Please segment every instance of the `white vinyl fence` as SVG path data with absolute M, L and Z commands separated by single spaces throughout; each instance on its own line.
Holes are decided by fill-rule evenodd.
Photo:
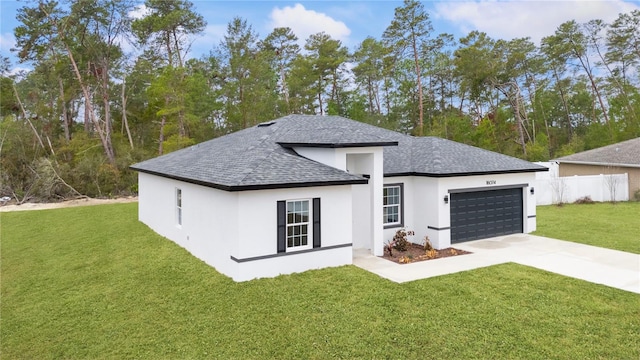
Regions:
M 548 167 L 550 171 L 536 173 L 535 187 L 536 199 L 537 205 L 545 205 L 563 203 L 571 203 L 582 197 L 588 196 L 594 201 L 600 202 L 613 201 L 629 201 L 628 186 L 628 174 L 618 174 L 608 175 L 604 174 L 596 175 L 559 177 L 558 164 L 551 162 L 539 162 L 538 164 Z

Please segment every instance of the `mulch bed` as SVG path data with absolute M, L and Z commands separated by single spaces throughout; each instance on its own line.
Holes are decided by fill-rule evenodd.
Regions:
M 383 258 L 400 264 L 431 260 L 467 254 L 470 254 L 470 252 L 449 247 L 449 248 L 438 250 L 434 250 L 434 253 L 432 257 L 427 255 L 422 245 L 414 244 L 410 244 L 407 250 L 403 252 L 393 249 L 393 256 L 389 256 L 388 252 L 385 250 Z

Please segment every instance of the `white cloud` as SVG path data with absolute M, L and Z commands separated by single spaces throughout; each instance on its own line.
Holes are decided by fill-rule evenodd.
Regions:
M 10 49 L 15 47 L 16 43 L 14 35 L 10 33 L 3 33 L 5 34 L 0 34 L 0 52 L 2 52 L 3 56 L 8 56 L 10 53 Z
M 227 27 L 226 25 L 215 24 L 207 25 L 202 34 L 197 36 L 193 41 L 189 54 L 189 57 L 198 57 L 201 55 L 208 55 L 210 51 L 222 41 L 226 33 Z
M 8 72 L 3 73 L 2 75 L 5 76 L 10 77 L 15 76 L 19 79 L 25 76 L 30 72 L 34 69 L 32 69 L 27 67 L 11 67 Z
M 147 5 L 141 4 L 143 5 L 136 6 L 133 10 L 128 13 L 128 16 L 133 19 L 140 19 L 145 17 L 150 14 L 151 14 L 151 11 L 145 6 Z
M 306 40 L 310 35 L 324 31 L 334 39 L 342 41 L 344 43 L 348 43 L 348 37 L 352 33 L 345 23 L 336 20 L 325 14 L 307 9 L 302 5 L 298 3 L 292 7 L 287 5 L 283 8 L 275 7 L 269 16 L 270 21 L 268 25 L 270 29 L 278 27 L 287 27 L 291 28 L 298 38 L 300 46 L 304 45 Z
M 600 19 L 610 23 L 621 13 L 629 12 L 635 9 L 640 9 L 638 3 L 625 2 L 620 0 L 605 0 L 583 1 L 578 0 L 564 1 L 502 1 L 480 0 L 481 1 L 443 2 L 435 4 L 435 18 L 447 20 L 458 26 L 465 33 L 475 30 L 485 32 L 492 38 L 509 40 L 514 38 L 529 37 L 537 44 L 542 38 L 553 34 L 559 25 L 570 20 L 575 20 L 579 23 L 584 23 L 594 19 Z

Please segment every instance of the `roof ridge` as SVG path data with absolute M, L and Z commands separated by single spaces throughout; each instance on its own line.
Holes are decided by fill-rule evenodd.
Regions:
M 250 165 L 258 164 L 258 166 L 253 166 L 249 172 L 243 173 L 243 175 L 238 182 L 241 183 L 248 177 L 254 173 L 259 168 L 261 164 L 259 163 L 270 157 L 275 150 L 276 150 L 276 146 L 281 146 L 274 142 L 275 146 L 270 147 L 270 146 L 265 147 L 264 151 L 265 151 L 264 155 L 260 155 L 253 160 Z M 261 136 L 259 141 L 257 143 L 253 148 L 249 147 L 248 150 L 251 150 L 261 146 L 268 140 L 272 137 L 273 133 L 279 128 L 273 128 L 271 126 L 262 128 L 267 130 L 265 131 L 270 131 L 270 133 Z M 277 126 L 277 122 L 274 120 L 272 125 L 276 125 Z M 245 129 L 250 129 L 249 127 Z

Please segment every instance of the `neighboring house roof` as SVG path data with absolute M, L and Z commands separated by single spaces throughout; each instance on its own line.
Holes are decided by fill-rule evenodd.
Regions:
M 635 167 L 640 167 L 640 137 L 633 139 L 606 146 L 566 156 L 552 160 L 561 163 L 569 163 L 589 165 L 610 166 Z
M 367 183 L 367 179 L 300 156 L 294 151 L 293 147 L 347 147 L 384 146 L 384 176 L 416 175 L 433 176 L 457 176 L 498 173 L 546 171 L 545 167 L 504 155 L 436 137 L 414 137 L 337 116 L 290 115 L 132 165 L 132 169 L 139 171 L 230 191 L 327 185 L 338 185 Z

